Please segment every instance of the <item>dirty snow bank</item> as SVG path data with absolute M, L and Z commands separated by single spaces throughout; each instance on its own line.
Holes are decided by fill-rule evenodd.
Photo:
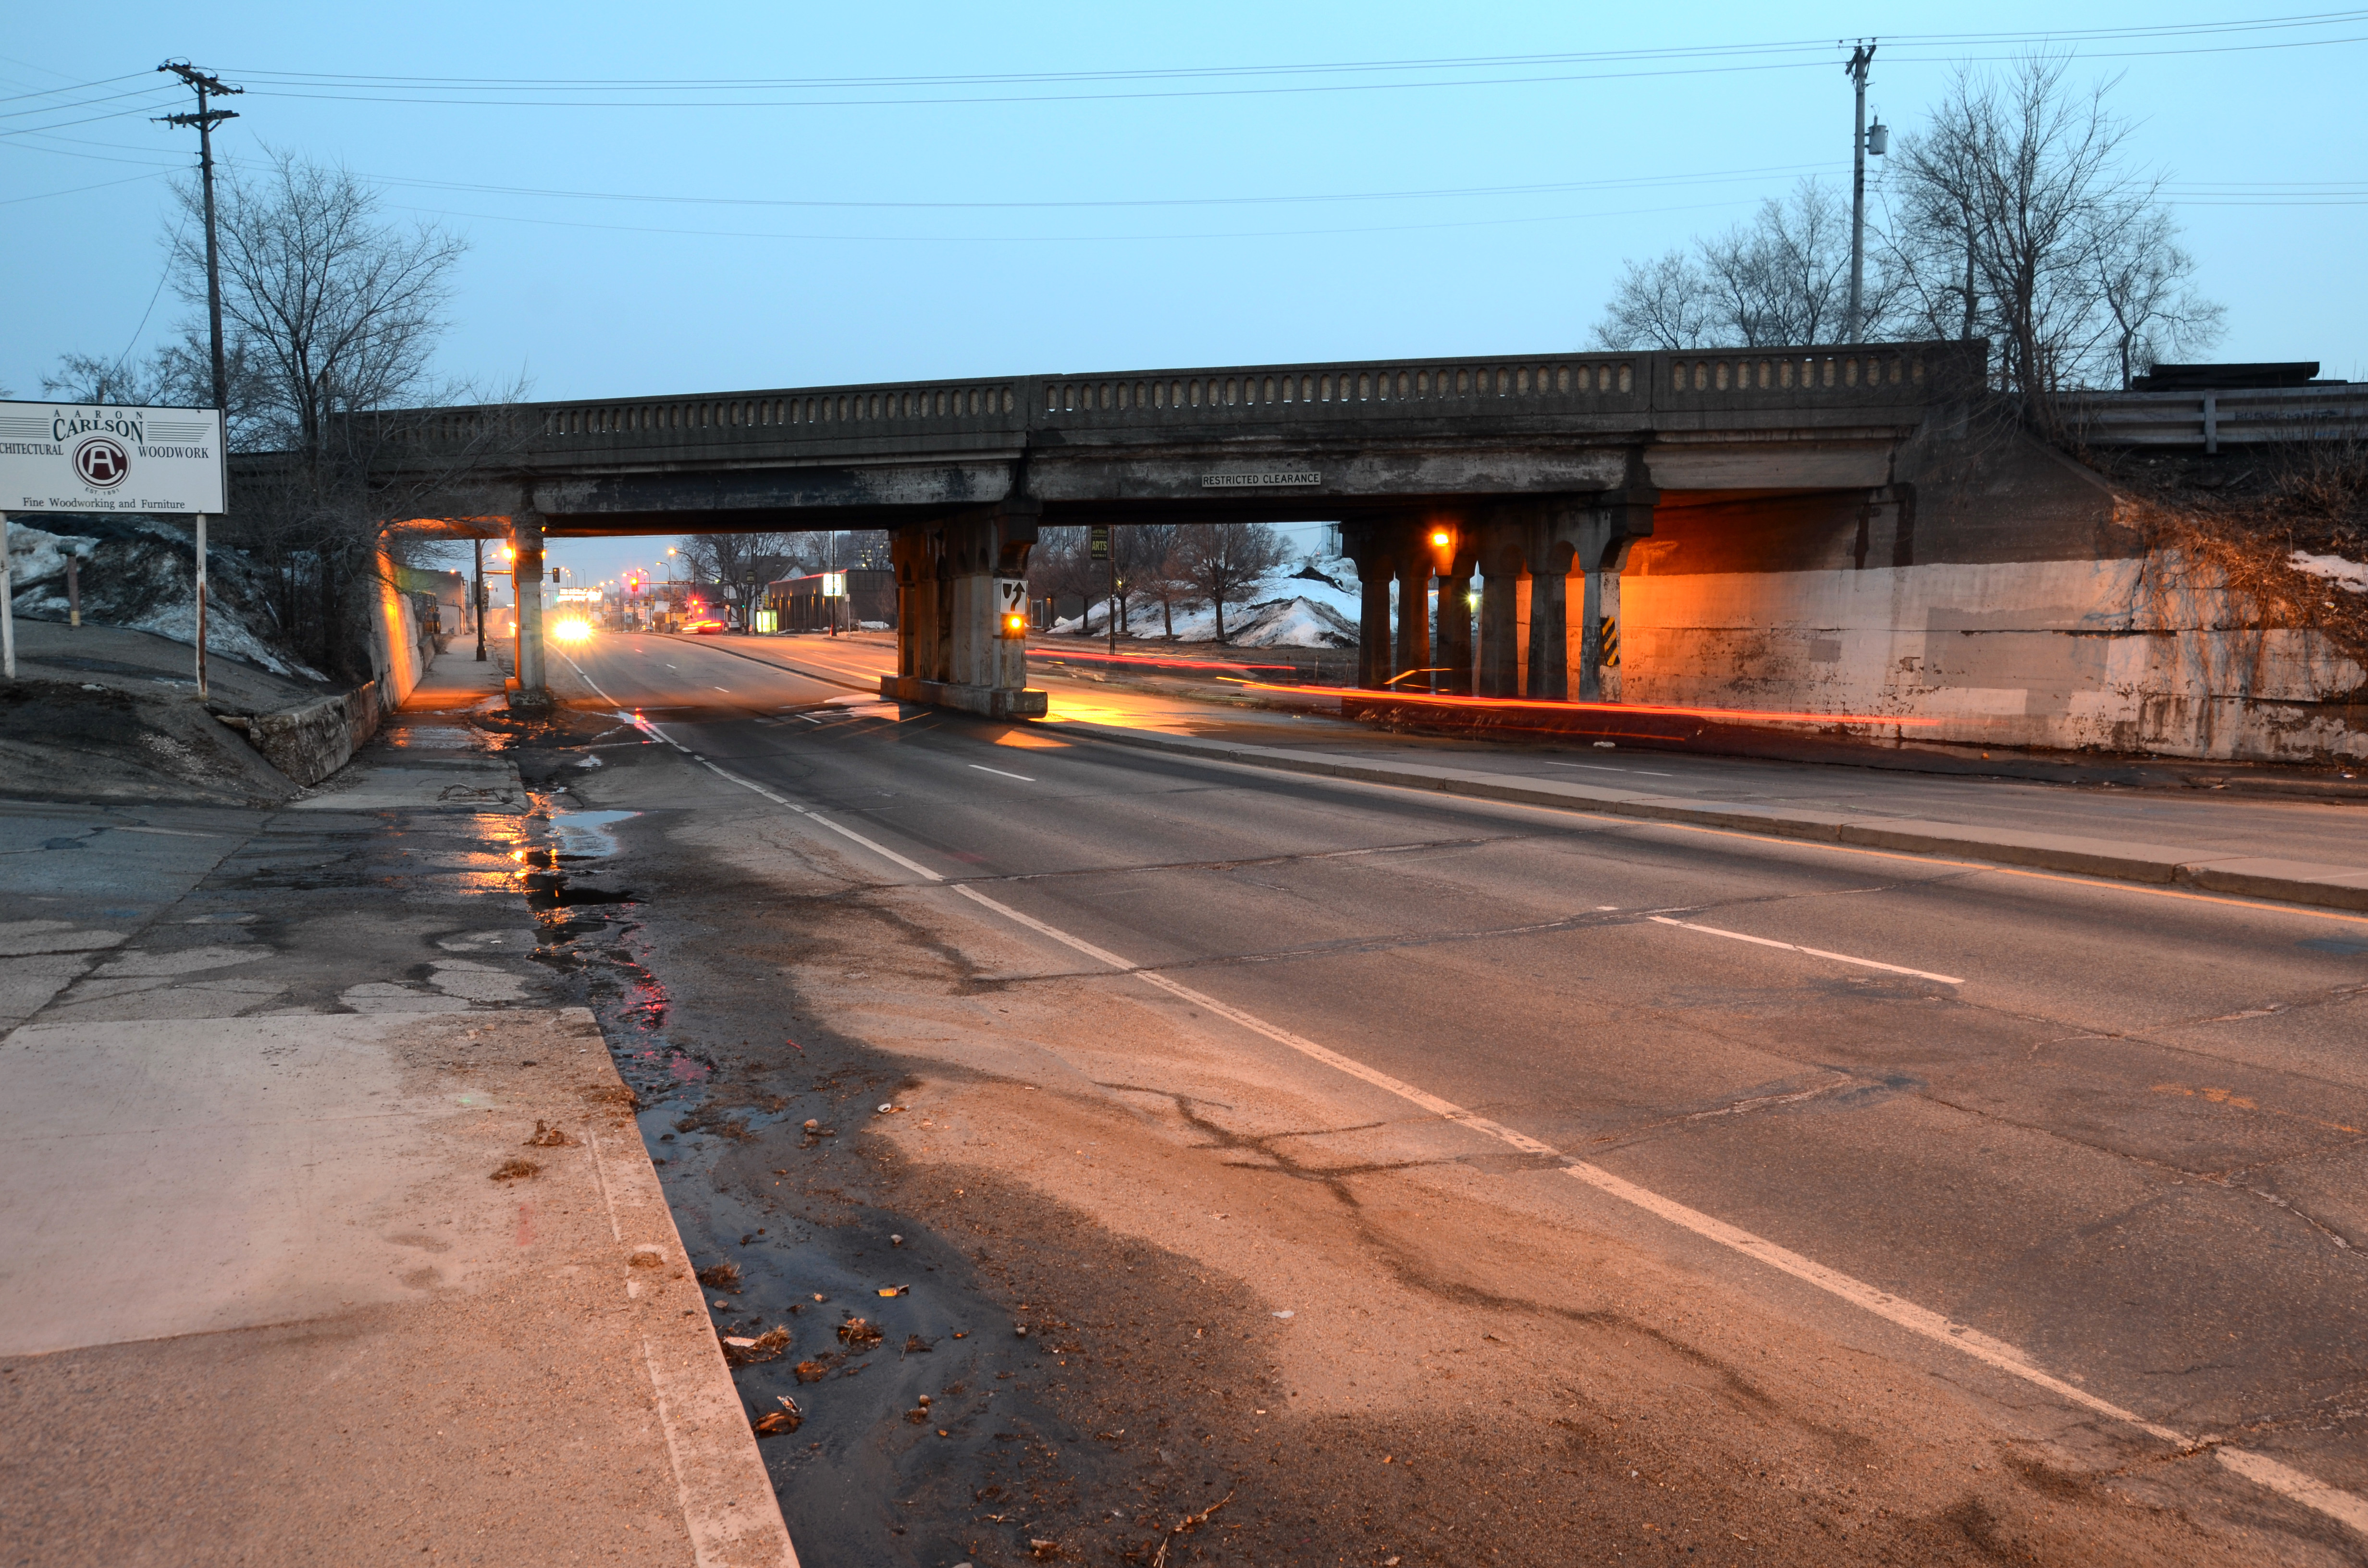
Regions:
M 62 534 L 10 521 L 8 549 L 14 613 L 28 619 L 63 621 L 70 615 L 64 571 L 69 555 L 78 561 L 82 613 L 86 622 L 142 631 L 195 645 L 194 550 L 188 533 L 178 528 L 139 517 L 75 518 L 94 530 L 91 534 Z M 241 551 L 217 546 L 209 551 L 208 651 L 249 662 L 275 674 L 322 681 L 325 676 L 269 642 L 271 617 L 256 573 Z
M 2297 550 L 2290 554 L 2289 562 L 2294 568 L 2305 574 L 2331 580 L 2350 592 L 2368 594 L 2368 563 L 2354 562 L 2340 556 L 2317 554 Z
M 1360 592 L 1354 564 L 1344 557 L 1300 563 L 1271 574 L 1227 608 L 1228 645 L 1250 648 L 1298 647 L 1345 648 L 1356 646 Z M 1216 615 L 1207 600 L 1178 600 L 1172 609 L 1174 636 L 1183 642 L 1212 642 L 1216 634 Z M 1167 633 L 1158 600 L 1140 594 L 1129 596 L 1124 623 L 1132 636 L 1157 638 Z M 1109 600 L 1089 601 L 1084 617 L 1057 620 L 1051 630 L 1053 635 L 1107 635 Z

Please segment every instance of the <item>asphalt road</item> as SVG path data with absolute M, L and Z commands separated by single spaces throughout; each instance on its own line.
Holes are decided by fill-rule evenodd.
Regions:
M 882 879 L 959 881 L 1078 969 L 1114 956 L 1238 1020 L 1246 1049 L 1336 1051 L 1343 1080 L 1475 1118 L 1508 1159 L 1584 1169 L 1558 1202 L 1679 1267 L 1737 1279 L 1810 1318 L 1868 1312 L 1992 1347 L 1964 1374 L 2172 1442 L 2225 1444 L 2228 1466 L 2328 1521 L 2368 1492 L 2368 919 L 2171 892 L 1486 803 L 1205 765 L 943 716 L 905 717 L 854 690 L 881 651 L 862 644 L 780 653 L 803 675 L 689 638 L 609 636 L 570 652 L 579 700 L 633 710 L 687 752 L 859 835 Z M 2226 832 L 2308 841 L 2321 819 L 2220 801 Z M 2368 1539 L 2333 1525 L 2327 1539 L 2340 1556 Z M 2358 859 L 2357 844 L 2325 843 L 2322 859 Z

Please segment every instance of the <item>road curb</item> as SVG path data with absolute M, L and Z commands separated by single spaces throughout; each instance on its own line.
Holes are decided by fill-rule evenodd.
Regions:
M 1373 763 L 1350 757 L 1077 722 L 1053 725 L 1060 733 L 1207 760 L 1515 803 L 1581 810 L 1612 815 L 1919 854 L 1960 856 L 2005 865 L 2204 891 L 2344 910 L 2368 911 L 2368 868 L 2326 865 L 2146 843 L 1980 828 L 1960 824 L 1721 803 L 1415 764 Z

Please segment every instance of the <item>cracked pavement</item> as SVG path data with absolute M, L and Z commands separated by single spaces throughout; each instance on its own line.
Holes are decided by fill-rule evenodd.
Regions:
M 737 1373 L 751 1410 L 796 1400 L 803 1426 L 764 1449 L 793 1535 L 810 1562 L 950 1563 L 1179 1556 L 1256 1562 L 1877 1561 L 2360 1562 L 2363 1537 L 2213 1460 L 2240 1447 L 2357 1495 L 2368 1487 L 2368 1309 L 2360 1247 L 2368 1241 L 2368 923 L 2339 914 L 1248 771 L 870 702 L 679 640 L 616 639 L 583 653 L 571 726 L 524 765 L 607 822 L 613 850 L 575 865 L 579 883 L 633 892 L 579 949 L 582 979 L 627 1075 L 657 1101 L 643 1119 L 695 1262 L 740 1271 L 710 1302 L 722 1332 L 788 1331 L 791 1349 Z M 1987 1335 L 2062 1381 L 2195 1438 L 2170 1446 L 1566 1179 L 1577 1160 Z M 1510 1148 L 1380 1087 L 1385 1078 L 1528 1140 Z M 868 1355 L 835 1336 L 849 1312 L 884 1331 Z M 1286 1036 L 1350 1059 L 1368 1081 L 1277 1042 Z

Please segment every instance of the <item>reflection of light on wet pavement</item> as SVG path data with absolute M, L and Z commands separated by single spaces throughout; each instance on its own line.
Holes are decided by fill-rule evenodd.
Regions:
M 1185 733 L 1195 716 L 1164 713 L 1137 707 L 1121 707 L 1053 693 L 1048 695 L 1048 721 L 1055 722 L 1066 721 Z
M 642 814 L 634 810 L 552 812 L 549 826 L 559 854 L 564 858 L 606 858 L 616 854 L 618 846 L 611 831 L 615 824 Z

